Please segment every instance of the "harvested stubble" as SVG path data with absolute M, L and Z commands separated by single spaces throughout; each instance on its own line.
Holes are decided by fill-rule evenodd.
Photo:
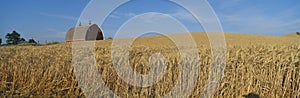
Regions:
M 225 97 L 229 98 L 240 97 L 249 93 L 255 93 L 262 97 L 273 98 L 291 97 L 295 98 L 300 97 L 300 75 L 299 71 L 300 59 L 300 40 L 295 38 L 258 36 L 252 35 L 226 34 L 227 46 L 227 50 L 226 67 L 221 85 L 215 94 L 215 97 Z M 85 97 L 77 83 L 73 72 L 72 61 L 72 45 L 70 43 L 47 46 L 14 46 L 0 47 L 0 97 Z M 117 74 L 112 63 L 110 46 L 112 40 L 104 41 L 100 41 L 96 42 L 95 53 L 99 72 L 102 76 L 105 83 L 115 94 L 121 97 L 160 97 L 167 93 L 171 90 L 178 78 L 179 66 L 181 66 L 178 50 L 172 42 L 164 37 L 156 36 L 137 39 L 132 47 L 130 51 L 130 63 L 135 71 L 141 74 L 146 74 L 150 69 L 148 60 L 151 55 L 159 52 L 166 58 L 166 62 L 167 69 L 163 79 L 153 86 L 142 88 L 130 85 L 120 78 Z M 207 42 L 207 38 L 204 34 L 192 33 L 198 45 L 199 55 L 199 60 L 193 60 L 190 62 L 199 62 L 200 70 L 197 85 L 190 97 L 200 97 L 207 81 L 211 59 L 211 52 Z M 104 97 L 111 96 L 102 94 Z M 251 43 L 246 46 L 245 43 Z

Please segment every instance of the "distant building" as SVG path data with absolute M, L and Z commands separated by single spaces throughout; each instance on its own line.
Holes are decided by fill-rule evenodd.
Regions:
M 102 31 L 99 27 L 98 25 L 94 24 L 86 26 L 79 26 L 71 28 L 66 34 L 66 42 L 82 41 L 95 40 L 104 40 L 104 36 Z

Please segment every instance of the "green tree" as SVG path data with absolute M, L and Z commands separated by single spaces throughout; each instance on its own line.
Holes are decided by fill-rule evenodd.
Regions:
M 20 38 L 18 45 L 20 43 L 26 43 L 27 42 L 24 38 Z
M 300 32 L 296 32 L 297 35 L 300 35 Z
M 28 43 L 32 43 L 37 44 L 37 42 L 32 38 L 28 40 Z
M 2 42 L 2 41 L 1 37 L 0 40 L 0 46 Z
M 113 38 L 112 37 L 108 37 L 107 40 L 112 40 Z
M 5 35 L 6 40 L 7 38 L 6 43 L 10 45 L 15 45 L 20 43 L 21 42 L 25 42 L 27 41 L 23 38 L 20 38 L 20 34 L 15 31 L 11 32 L 13 33 L 7 33 L 6 37 Z

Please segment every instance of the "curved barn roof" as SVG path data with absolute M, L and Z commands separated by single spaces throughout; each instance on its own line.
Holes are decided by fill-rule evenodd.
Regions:
M 83 26 L 74 27 L 70 29 L 69 30 L 66 34 L 66 42 L 78 41 L 91 40 L 103 40 L 104 38 L 104 36 L 102 30 L 97 26 L 99 25 L 94 24 L 93 25 Z

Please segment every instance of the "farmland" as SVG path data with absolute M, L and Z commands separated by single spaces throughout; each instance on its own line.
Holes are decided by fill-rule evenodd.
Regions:
M 278 97 L 300 97 L 300 40 L 299 36 L 268 36 L 244 34 L 225 33 L 227 49 L 226 56 L 226 65 L 223 78 L 219 88 L 213 97 L 223 97 L 230 98 L 241 97 L 250 93 L 258 94 L 261 97 L 273 98 Z M 75 78 L 72 62 L 72 43 L 64 43 L 60 44 L 43 46 L 6 46 L 0 47 L 0 97 L 83 97 L 84 94 Z M 146 74 L 150 69 L 148 59 L 155 53 L 161 53 L 166 59 L 166 72 L 161 80 L 153 86 L 145 87 L 139 87 L 133 86 L 127 83 L 120 78 L 114 69 L 113 62 L 111 58 L 111 50 L 112 40 L 97 41 L 95 44 L 95 57 L 97 68 L 108 88 L 120 97 L 161 97 L 170 91 L 175 85 L 179 72 L 179 66 L 182 66 L 179 51 L 176 46 L 171 40 L 164 36 L 151 36 L 136 39 L 130 49 L 129 61 L 133 69 L 140 74 Z M 207 81 L 211 62 L 211 50 L 207 36 L 203 33 L 191 33 L 197 45 L 198 53 L 200 59 L 190 60 L 191 63 L 196 62 L 200 67 L 198 80 L 195 88 L 189 97 L 200 97 Z M 107 97 L 112 95 L 102 93 L 98 94 Z M 180 36 L 186 33 L 180 34 L 173 34 L 169 36 Z

